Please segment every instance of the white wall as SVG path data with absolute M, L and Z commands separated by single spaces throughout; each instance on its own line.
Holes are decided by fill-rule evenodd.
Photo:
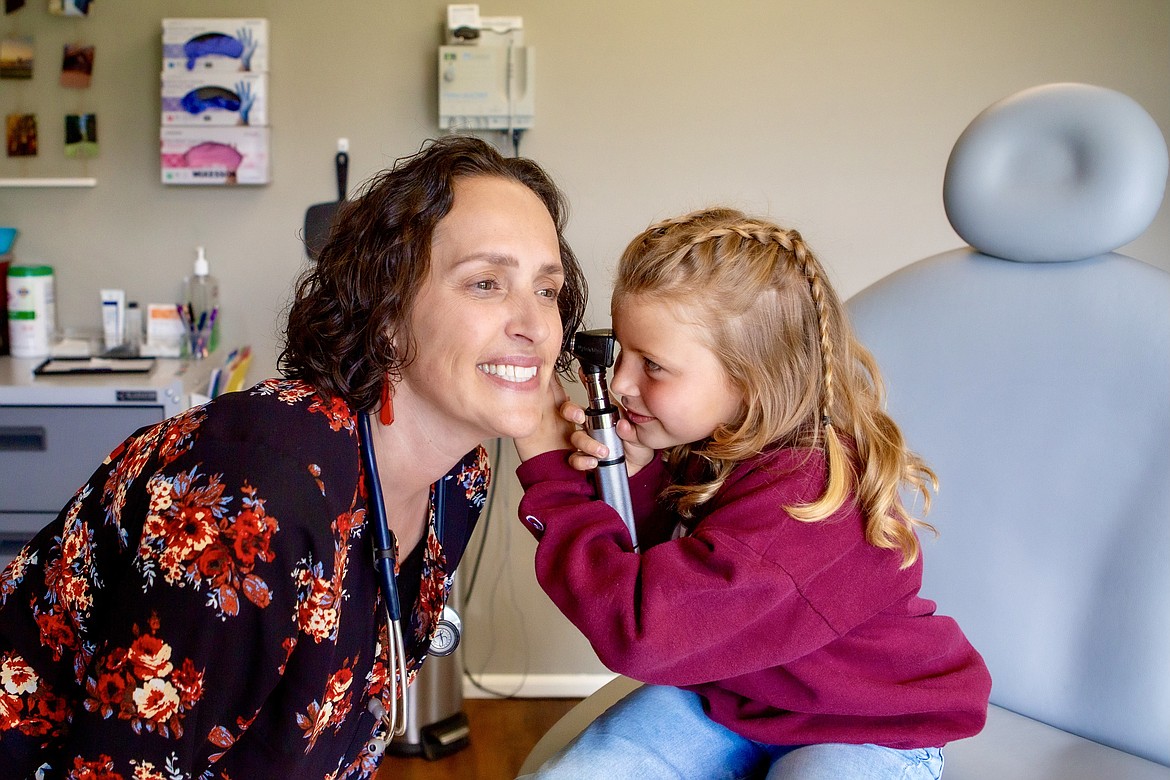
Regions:
M 538 48 L 537 127 L 524 137 L 521 152 L 542 162 L 568 193 L 573 207 L 569 236 L 591 277 L 593 323 L 605 321 L 611 266 L 629 237 L 656 218 L 722 200 L 799 228 L 825 261 L 845 297 L 904 264 L 962 244 L 945 220 L 940 194 L 947 154 L 960 131 L 986 105 L 1023 88 L 1052 81 L 1082 81 L 1118 89 L 1138 100 L 1170 135 L 1170 4 L 1162 0 L 882 0 L 730 0 L 721 3 L 607 0 L 578 3 L 494 0 L 480 4 L 485 15 L 523 15 L 527 42 Z M 29 7 L 0 21 L 0 34 L 36 34 L 42 68 L 33 84 L 0 81 L 2 111 L 42 111 L 42 157 L 30 164 L 0 158 L 0 175 L 82 175 L 60 158 L 59 104 L 74 97 L 54 86 L 61 43 L 81 37 L 97 45 L 95 77 L 83 107 L 98 113 L 102 155 L 85 169 L 100 182 L 94 190 L 0 190 L 0 223 L 20 227 L 19 259 L 48 261 L 57 267 L 62 326 L 98 327 L 97 288 L 120 285 L 139 301 L 172 299 L 198 244 L 205 245 L 222 284 L 224 341 L 255 346 L 255 380 L 274 371 L 279 314 L 303 259 L 297 236 L 306 206 L 334 198 L 332 162 L 337 137 L 350 138 L 352 185 L 436 134 L 435 53 L 446 3 L 433 1 L 145 0 L 94 4 L 92 19 L 70 22 L 45 15 L 43 0 L 30 0 Z M 163 188 L 159 181 L 157 146 L 160 18 L 195 16 L 266 16 L 270 21 L 273 184 L 264 188 L 215 189 Z M 532 543 L 514 520 L 517 493 L 510 451 L 497 471 L 498 497 L 479 583 L 466 611 L 468 665 L 503 685 L 520 676 L 603 672 L 587 645 L 550 606 L 531 576 Z M 1123 251 L 1170 270 L 1170 206 L 1164 205 L 1151 229 Z

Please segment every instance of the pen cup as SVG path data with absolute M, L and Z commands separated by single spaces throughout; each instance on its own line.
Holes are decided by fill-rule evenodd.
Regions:
M 213 331 L 217 313 L 216 309 L 196 315 L 189 304 L 186 309 L 181 304 L 177 308 L 185 327 L 186 333 L 182 348 L 182 357 L 197 360 L 207 358 L 211 351 Z
M 191 358 L 198 360 L 208 357 L 211 332 L 211 327 L 207 326 L 194 332 L 191 347 Z

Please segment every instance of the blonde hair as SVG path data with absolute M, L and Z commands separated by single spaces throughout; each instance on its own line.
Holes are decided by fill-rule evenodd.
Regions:
M 910 514 L 899 494 L 904 484 L 922 496 L 924 514 L 930 508 L 930 488 L 937 489 L 935 473 L 908 448 L 897 426 L 884 411 L 884 391 L 874 358 L 856 339 L 821 264 L 798 233 L 730 209 L 713 207 L 654 224 L 632 240 L 620 260 L 613 299 L 615 308 L 634 295 L 672 304 L 702 324 L 711 348 L 745 399 L 740 416 L 702 441 L 672 447 L 665 455 L 675 473 L 693 454 L 707 466 L 697 482 L 673 485 L 665 494 L 685 518 L 714 496 L 739 462 L 777 446 L 824 449 L 829 475 L 823 495 L 810 503 L 783 507 L 796 520 L 813 523 L 831 517 L 852 496 L 864 516 L 867 541 L 876 547 L 901 551 L 903 569 L 913 563 L 921 552 L 914 527 L 933 528 Z

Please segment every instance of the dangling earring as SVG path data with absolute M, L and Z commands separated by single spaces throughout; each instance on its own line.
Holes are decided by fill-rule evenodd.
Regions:
M 394 413 L 392 399 L 392 385 L 388 376 L 384 382 L 381 395 L 381 406 L 379 412 L 379 419 L 383 426 L 388 426 L 392 424 L 394 420 Z

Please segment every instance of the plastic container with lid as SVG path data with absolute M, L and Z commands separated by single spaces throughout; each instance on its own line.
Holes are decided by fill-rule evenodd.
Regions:
M 50 347 L 55 335 L 55 292 L 53 267 L 46 265 L 13 265 L 8 268 L 6 284 L 10 354 L 14 357 L 41 357 L 50 355 Z

